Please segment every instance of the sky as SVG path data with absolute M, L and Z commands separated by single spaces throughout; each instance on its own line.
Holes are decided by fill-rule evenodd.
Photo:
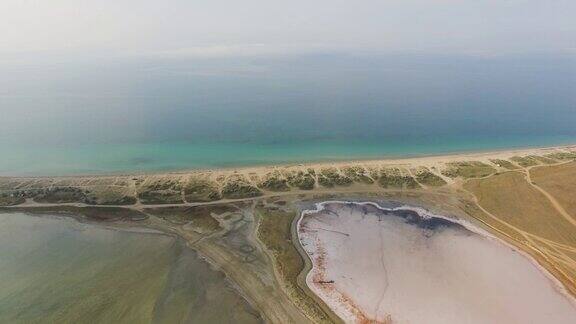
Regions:
M 265 0 L 120 0 L 1 0 L 0 5 L 0 60 L 19 58 L 25 60 L 53 52 L 64 57 L 97 56 L 240 56 L 339 51 L 360 52 L 455 54 L 476 55 L 504 55 L 522 53 L 576 53 L 576 1 L 572 0 L 331 0 L 293 0 L 287 1 Z

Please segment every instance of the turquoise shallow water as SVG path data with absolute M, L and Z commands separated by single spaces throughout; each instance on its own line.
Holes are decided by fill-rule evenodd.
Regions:
M 576 139 L 569 136 L 553 136 L 539 138 L 508 138 L 504 140 L 484 140 L 442 143 L 384 143 L 341 142 L 337 143 L 325 142 L 285 144 L 227 144 L 223 143 L 205 144 L 184 143 L 108 144 L 77 146 L 23 147 L 10 149 L 10 155 L 5 156 L 1 164 L 4 169 L 0 175 L 57 175 L 80 174 L 97 174 L 131 172 L 148 172 L 170 170 L 182 170 L 240 166 L 294 163 L 309 161 L 329 161 L 356 159 L 371 159 L 387 157 L 404 157 L 459 152 L 494 150 L 519 147 L 532 147 L 575 143 Z
M 390 157 L 568 144 L 576 143 L 576 58 L 554 56 L 464 57 L 403 55 L 381 57 L 325 54 L 268 58 L 172 59 L 122 59 L 69 63 L 0 66 L 0 175 L 49 175 L 174 170 L 330 160 Z

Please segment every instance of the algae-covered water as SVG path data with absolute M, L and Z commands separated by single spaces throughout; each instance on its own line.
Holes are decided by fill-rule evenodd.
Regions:
M 109 229 L 96 225 L 78 223 L 72 219 L 47 216 L 39 217 L 18 213 L 0 214 L 0 323 L 257 323 L 261 321 L 259 315 L 231 286 L 223 274 L 214 270 L 192 250 L 186 248 L 182 241 L 174 237 L 158 233 Z

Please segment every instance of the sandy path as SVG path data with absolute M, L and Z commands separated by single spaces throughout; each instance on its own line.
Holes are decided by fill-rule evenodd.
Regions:
M 569 268 L 576 269 L 576 261 L 565 253 L 572 253 L 576 252 L 576 247 L 570 246 L 544 238 L 523 230 L 499 218 L 484 208 L 479 202 L 478 198 L 472 192 L 465 190 L 469 195 L 471 200 L 476 206 L 481 211 L 487 216 L 502 225 L 521 235 L 524 241 L 520 241 L 494 226 L 478 218 L 475 219 L 494 233 L 507 240 L 513 244 L 519 246 L 538 259 L 552 272 L 557 276 L 566 282 L 570 282 L 576 284 L 575 278 L 557 266 L 560 263 Z M 528 167 L 524 167 L 517 165 L 519 169 L 504 172 L 519 172 L 524 174 L 524 178 L 529 185 L 544 195 L 551 204 L 554 209 L 572 225 L 576 225 L 576 220 L 558 203 L 556 199 L 542 188 L 533 183 L 530 172 L 534 168 L 554 166 L 570 163 L 572 161 L 567 161 L 545 165 L 537 165 Z M 476 179 L 485 179 L 494 176 L 494 174 L 481 178 Z
M 542 188 L 537 185 L 532 181 L 530 171 L 533 167 L 525 169 L 526 178 L 527 182 L 534 188 L 543 194 L 550 202 L 557 211 L 561 215 L 569 222 L 576 227 L 576 219 L 565 210 L 558 202 L 555 198 Z M 559 164 L 553 164 L 556 165 L 561 165 L 566 163 L 561 163 Z M 568 163 L 570 162 L 565 162 Z

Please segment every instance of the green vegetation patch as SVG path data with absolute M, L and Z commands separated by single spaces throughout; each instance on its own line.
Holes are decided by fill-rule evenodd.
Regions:
M 147 191 L 139 192 L 138 197 L 142 204 L 175 204 L 183 202 L 182 197 L 180 192 L 169 190 L 164 190 L 160 191 Z
M 236 209 L 230 205 L 215 205 L 211 206 L 202 206 L 186 207 L 182 206 L 170 207 L 163 207 L 147 209 L 146 211 L 171 223 L 179 225 L 190 224 L 195 231 L 202 233 L 209 233 L 217 231 L 221 229 L 220 223 L 211 215 L 214 214 L 219 215 L 227 212 L 231 212 Z
M 88 218 L 92 220 L 105 221 L 123 220 L 132 221 L 138 221 L 143 220 L 148 218 L 148 216 L 138 211 L 130 209 L 119 207 L 81 207 L 74 210 L 83 216 Z
M 169 179 L 158 179 L 145 183 L 139 188 L 138 197 L 143 204 L 170 204 L 181 203 L 183 202 L 182 195 L 182 186 L 179 180 Z
M 552 159 L 565 161 L 568 160 L 572 160 L 576 159 L 576 152 L 555 152 L 557 153 L 552 153 L 545 155 L 547 157 Z
M 116 198 L 107 197 L 105 198 L 100 198 L 102 197 L 96 198 L 88 197 L 86 202 L 87 204 L 96 205 L 134 205 L 137 201 L 136 197 L 133 196 L 123 195 Z
M 492 166 L 479 161 L 463 161 L 461 162 L 453 162 L 447 164 L 448 168 L 442 171 L 443 175 L 453 178 L 459 177 L 468 178 L 478 178 L 488 176 L 497 172 Z
M 318 175 L 318 183 L 325 187 L 333 187 L 337 185 L 340 186 L 346 186 L 351 185 L 353 181 L 348 177 L 340 174 L 336 168 L 323 168 Z
M 515 162 L 521 166 L 523 167 L 527 167 L 534 166 L 540 164 L 538 160 L 534 159 L 534 157 L 532 156 L 522 156 L 524 157 L 517 156 L 513 156 L 515 157 L 511 157 L 510 160 Z
M 217 184 L 211 181 L 205 179 L 201 179 L 193 178 L 188 181 L 183 188 L 184 192 L 184 199 L 188 202 L 206 202 L 218 200 L 222 198 L 218 188 Z
M 557 160 L 548 157 L 542 156 L 535 156 L 537 155 L 531 157 L 535 158 L 534 159 L 544 164 L 554 164 L 558 162 Z
M 373 184 L 374 180 L 370 177 L 368 171 L 364 168 L 360 166 L 347 166 L 342 169 L 343 172 L 345 176 L 351 179 L 353 180 L 351 181 L 358 182 L 368 184 Z
M 510 170 L 514 170 L 519 169 L 519 167 L 510 162 L 511 161 L 500 159 L 491 159 L 490 161 L 496 165 L 503 168 Z
M 311 173 L 309 170 L 305 171 L 300 171 L 294 172 L 290 172 L 286 174 L 287 182 L 290 186 L 298 188 L 302 190 L 311 190 L 315 187 L 314 169 Z
M 182 189 L 182 185 L 180 181 L 177 179 L 152 179 L 150 180 L 145 182 L 142 187 L 144 189 L 153 191 L 170 190 L 179 191 Z
M 429 170 L 425 168 L 421 168 L 423 169 L 419 169 L 416 173 L 416 179 L 418 182 L 427 186 L 435 187 L 439 187 L 445 185 L 446 181 L 439 176 L 433 173 Z
M 274 266 L 279 274 L 281 283 L 287 293 L 297 306 L 304 310 L 304 312 L 320 323 L 331 323 L 329 316 L 323 310 L 298 284 L 298 276 L 304 268 L 304 261 L 293 244 L 292 240 L 291 225 L 298 213 L 292 212 L 285 212 L 276 210 L 260 209 L 259 226 L 258 224 L 257 235 L 259 239 L 273 257 Z
M 382 169 L 379 176 L 378 181 L 379 185 L 384 188 L 407 189 L 413 189 L 421 187 L 412 176 L 403 173 L 400 169 L 396 168 L 392 168 L 390 169 Z
M 82 203 L 86 201 L 86 195 L 84 191 L 78 188 L 72 187 L 56 187 L 50 188 L 44 190 L 33 198 L 33 200 L 39 203 Z
M 380 170 L 376 168 L 372 167 L 368 167 L 367 170 L 369 176 L 373 179 L 377 181 L 380 175 Z
M 78 218 L 84 218 L 93 221 L 103 222 L 110 221 L 139 221 L 147 219 L 147 215 L 136 210 L 120 207 L 102 207 L 90 206 L 86 207 L 66 206 L 53 206 L 49 207 L 34 207 L 30 208 L 22 207 L 13 207 L 5 210 L 23 212 L 35 215 L 52 215 L 56 214 Z
M 290 190 L 287 179 L 282 176 L 280 172 L 275 171 L 267 174 L 264 179 L 260 182 L 259 187 L 267 190 L 274 191 L 286 191 Z
M 85 203 L 93 205 L 132 205 L 137 202 L 137 198 L 127 193 L 128 189 L 123 187 L 101 186 L 97 187 L 91 187 L 91 191 L 86 194 L 86 198 Z
M 262 192 L 258 188 L 251 184 L 244 178 L 240 176 L 233 176 L 226 182 L 222 189 L 222 196 L 229 199 L 236 199 L 256 197 L 261 196 Z
M 8 193 L 2 193 L 4 194 L 0 194 L 0 206 L 12 206 L 21 204 L 25 202 L 25 198 L 21 196 L 17 196 L 16 194 Z
M 16 180 L 7 178 L 4 178 L 0 177 L 0 191 L 9 190 L 14 190 L 20 187 L 21 185 L 21 181 Z

